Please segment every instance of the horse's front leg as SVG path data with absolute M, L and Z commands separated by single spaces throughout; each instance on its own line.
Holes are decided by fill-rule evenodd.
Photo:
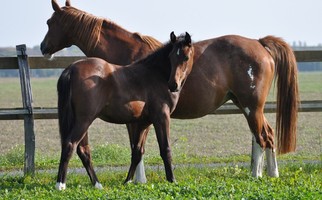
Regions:
M 147 182 L 143 161 L 144 147 L 150 124 L 149 125 L 136 123 L 130 123 L 132 124 L 127 124 L 128 133 L 129 133 L 131 152 L 132 152 L 131 159 L 131 165 L 128 174 L 124 183 L 128 183 L 129 182 L 135 177 L 134 182 L 141 183 L 145 183 Z
M 166 174 L 166 177 L 169 182 L 175 182 L 175 180 L 172 167 L 172 158 L 170 144 L 169 140 L 170 130 L 170 116 L 169 112 L 166 112 L 156 116 L 158 116 L 158 118 L 153 124 L 155 128 L 156 133 L 158 142 L 159 144 L 160 154 L 163 160 Z

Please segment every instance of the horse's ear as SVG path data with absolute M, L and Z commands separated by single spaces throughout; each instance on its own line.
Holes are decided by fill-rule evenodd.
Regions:
M 71 6 L 70 0 L 66 0 L 65 5 L 66 6 Z
M 58 11 L 61 10 L 60 7 L 56 1 L 57 0 L 52 0 L 52 7 L 54 11 Z
M 189 33 L 187 32 L 186 31 L 185 38 L 185 42 L 189 45 L 191 45 L 191 37 Z
M 174 35 L 174 31 L 173 30 L 170 34 L 170 39 L 172 43 L 175 43 L 177 38 L 175 34 Z

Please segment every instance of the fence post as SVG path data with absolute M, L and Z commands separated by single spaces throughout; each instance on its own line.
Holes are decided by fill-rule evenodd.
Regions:
M 17 45 L 16 48 L 19 69 L 22 98 L 23 108 L 29 112 L 24 117 L 24 127 L 25 132 L 24 134 L 25 138 L 25 142 L 24 165 L 24 175 L 29 175 L 33 176 L 35 171 L 35 163 L 34 165 L 35 157 L 35 145 L 34 122 L 33 114 L 32 99 L 32 94 L 30 80 L 30 68 L 28 62 L 28 57 L 26 51 L 26 45 L 25 44 L 21 45 Z

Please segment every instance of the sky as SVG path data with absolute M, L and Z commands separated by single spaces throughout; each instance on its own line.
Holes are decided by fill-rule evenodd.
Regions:
M 194 41 L 198 41 L 230 34 L 235 34 L 256 39 L 270 35 L 281 37 L 290 44 L 301 42 L 309 46 L 322 44 L 322 0 L 197 0 L 161 0 L 157 1 L 149 0 L 71 0 L 72 6 L 97 16 L 103 17 L 113 21 L 122 27 L 130 31 L 152 36 L 160 41 L 164 42 L 168 41 L 170 32 L 174 30 L 177 35 L 186 31 L 191 34 Z M 40 44 L 47 31 L 46 21 L 50 18 L 53 12 L 50 0 L 1 0 L 0 7 L 0 47 L 14 47 L 19 44 L 26 44 L 29 48 Z M 57 0 L 58 4 L 62 6 L 65 4 L 65 0 Z

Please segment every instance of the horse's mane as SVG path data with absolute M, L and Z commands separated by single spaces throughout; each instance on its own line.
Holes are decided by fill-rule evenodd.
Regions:
M 136 33 L 133 34 L 136 35 L 139 39 L 147 44 L 148 44 L 152 51 L 154 51 L 161 47 L 162 45 L 163 44 L 154 38 L 150 36 L 144 35 L 141 34 L 136 32 Z
M 131 33 L 126 30 L 117 24 L 109 20 L 99 17 L 93 15 L 85 12 L 73 7 L 68 6 L 64 7 L 64 11 L 60 19 L 63 26 L 65 30 L 71 31 L 75 36 L 80 38 L 80 40 L 84 42 L 88 49 L 95 48 L 99 41 L 101 29 L 104 21 L 108 23 L 112 27 L 116 29 L 124 30 L 126 32 Z M 133 33 L 136 37 L 149 46 L 153 51 L 157 49 L 162 46 L 162 43 L 150 36 L 141 35 L 140 33 Z
M 77 8 L 66 6 L 68 7 L 64 7 L 64 12 L 62 12 L 62 15 L 60 19 L 61 21 L 62 26 L 63 24 L 65 30 L 72 32 L 75 36 L 80 38 L 88 48 L 89 49 L 95 48 L 99 41 L 100 32 L 101 30 L 104 19 L 87 13 L 83 11 L 76 9 Z

